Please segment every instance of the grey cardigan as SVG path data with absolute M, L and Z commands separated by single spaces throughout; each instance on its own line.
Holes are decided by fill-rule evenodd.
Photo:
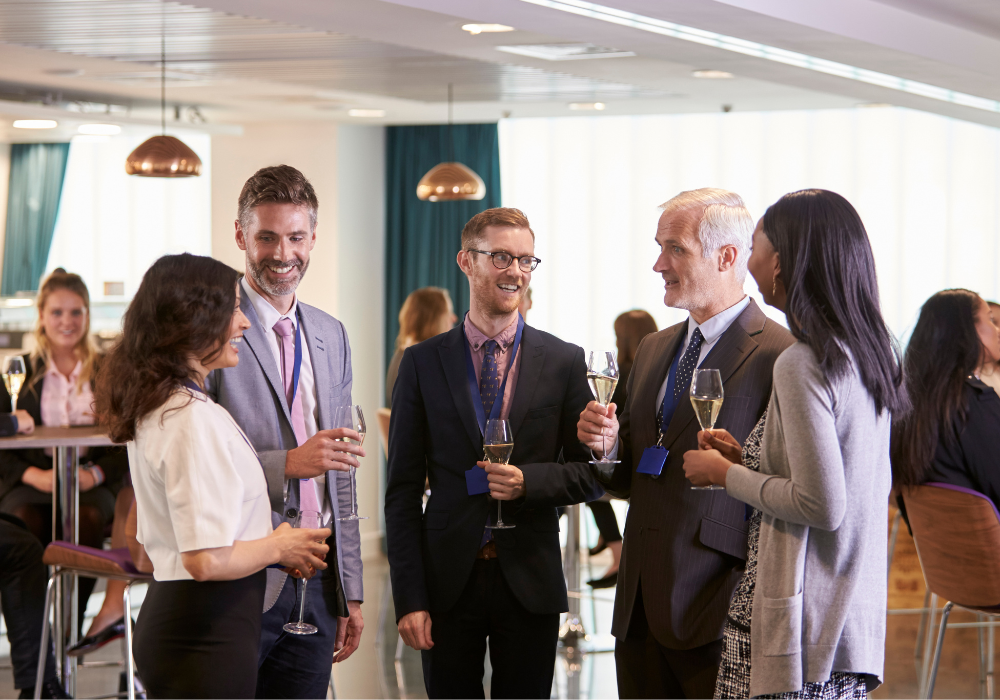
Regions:
M 825 682 L 833 671 L 867 674 L 869 691 L 880 685 L 883 671 L 887 594 L 886 566 L 888 502 L 891 481 L 889 455 L 890 419 L 887 410 L 877 416 L 873 400 L 865 388 L 854 364 L 846 376 L 829 383 L 823 375 L 812 350 L 801 342 L 787 348 L 774 365 L 774 382 L 764 434 L 759 474 L 737 465 L 727 472 L 728 494 L 762 511 L 756 584 L 751 623 L 751 696 L 798 691 L 808 682 Z

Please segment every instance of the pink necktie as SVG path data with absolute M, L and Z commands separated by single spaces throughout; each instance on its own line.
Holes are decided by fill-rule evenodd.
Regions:
M 281 370 L 286 400 L 289 404 L 292 428 L 299 446 L 303 445 L 307 439 L 301 392 L 295 390 L 293 385 L 295 348 L 294 347 L 294 328 L 291 320 L 284 316 L 272 327 L 278 337 L 281 362 Z M 300 484 L 300 510 L 320 512 L 320 508 L 315 485 L 312 479 L 301 479 Z

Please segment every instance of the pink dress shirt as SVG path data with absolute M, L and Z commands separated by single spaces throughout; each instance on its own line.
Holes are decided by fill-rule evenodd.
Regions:
M 517 318 L 492 339 L 497 341 L 501 349 L 498 360 L 498 365 L 502 367 L 503 376 L 509 375 L 503 398 L 500 417 L 504 419 L 508 419 L 512 400 L 516 387 L 522 353 L 520 349 L 511 363 L 510 353 L 516 334 Z M 489 340 L 479 329 L 474 326 L 467 313 L 464 322 L 464 330 L 471 352 L 472 359 L 477 378 L 481 376 L 482 365 L 485 354 L 484 344 Z
M 82 368 L 82 363 L 78 362 L 68 378 L 58 371 L 53 362 L 46 372 L 40 399 L 40 408 L 42 423 L 47 426 L 56 426 L 93 425 L 95 421 L 93 393 L 89 381 L 77 388 L 77 384 Z

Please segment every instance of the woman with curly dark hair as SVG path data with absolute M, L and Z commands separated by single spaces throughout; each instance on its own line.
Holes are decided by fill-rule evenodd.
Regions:
M 212 369 L 236 366 L 243 332 L 250 324 L 239 309 L 238 272 L 211 258 L 183 254 L 161 257 L 147 272 L 125 316 L 121 341 L 113 348 L 98 379 L 95 398 L 98 418 L 115 442 L 127 442 L 138 513 L 138 538 L 154 567 L 154 576 L 136 624 L 133 652 L 139 672 L 152 698 L 254 697 L 267 566 L 277 563 L 308 575 L 324 567 L 328 530 L 293 529 L 285 523 L 272 532 L 267 485 L 255 452 L 231 416 L 204 393 L 204 379 Z

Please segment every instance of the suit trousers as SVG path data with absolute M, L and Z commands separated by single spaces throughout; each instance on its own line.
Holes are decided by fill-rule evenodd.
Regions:
M 282 628 L 288 622 L 298 621 L 303 588 L 302 581 L 288 577 L 275 604 L 263 614 L 256 698 L 326 698 L 330 680 L 338 619 L 335 610 L 325 599 L 321 577 L 337 575 L 335 566 L 314 575 L 305 588 L 305 606 L 304 621 L 317 626 L 318 633 L 310 635 L 296 635 L 285 632 Z
M 484 661 L 488 642 L 492 669 L 491 698 L 550 698 L 558 638 L 559 613 L 533 614 L 520 604 L 506 582 L 497 559 L 477 559 L 465 588 L 454 607 L 445 613 L 431 612 L 433 649 L 421 651 L 425 686 L 429 698 L 484 698 Z
M 616 639 L 615 653 L 619 698 L 713 698 L 723 649 L 722 638 L 696 648 L 681 650 L 668 648 L 660 644 L 653 635 L 646 620 L 640 583 L 625 639 Z

